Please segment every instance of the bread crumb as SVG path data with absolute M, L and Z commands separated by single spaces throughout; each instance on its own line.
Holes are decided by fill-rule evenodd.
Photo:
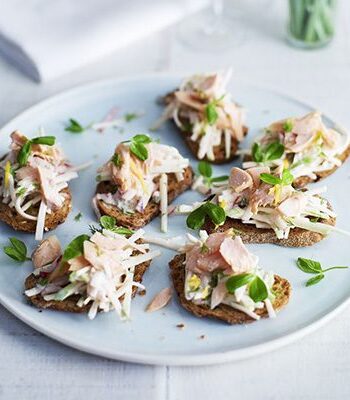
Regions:
M 144 289 L 139 291 L 138 290 L 138 295 L 142 296 L 146 295 L 146 290 Z
M 206 339 L 206 335 L 203 334 L 199 336 L 198 339 L 202 340 Z
M 184 329 L 185 328 L 185 324 L 181 323 L 179 324 L 177 324 L 176 327 L 180 329 Z

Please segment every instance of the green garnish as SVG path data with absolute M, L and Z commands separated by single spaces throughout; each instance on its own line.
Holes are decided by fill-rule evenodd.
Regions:
M 216 226 L 220 226 L 225 222 L 226 216 L 225 212 L 223 208 L 208 201 L 203 204 L 190 213 L 187 218 L 186 223 L 189 228 L 197 230 L 201 228 L 204 224 L 207 216 Z
M 24 242 L 21 241 L 14 237 L 10 238 L 9 239 L 11 246 L 5 246 L 3 249 L 4 253 L 8 256 L 16 261 L 21 262 L 28 261 L 26 260 L 31 260 L 31 258 L 27 257 L 27 248 Z
M 32 144 L 39 144 L 51 146 L 55 144 L 55 140 L 56 140 L 54 136 L 44 136 L 35 138 L 31 139 L 28 139 L 22 147 L 18 154 L 17 159 L 18 164 L 19 163 L 20 167 L 22 167 L 26 165 L 31 152 Z
M 262 163 L 275 160 L 281 158 L 283 154 L 285 149 L 283 143 L 282 145 L 279 141 L 275 141 L 266 146 L 262 146 L 258 143 L 257 142 L 253 144 L 252 149 L 252 155 L 253 161 L 257 162 L 258 163 Z
M 283 128 L 284 132 L 291 132 L 293 128 L 293 123 L 291 119 L 287 119 L 283 125 Z
M 282 176 L 281 178 L 271 174 L 266 173 L 262 173 L 260 176 L 260 180 L 266 183 L 274 186 L 277 185 L 285 186 L 289 185 L 293 183 L 294 178 L 290 171 L 291 170 L 286 169 L 282 171 Z
M 100 228 L 96 228 L 95 226 L 91 225 L 89 227 L 92 234 L 99 232 L 101 233 L 103 229 L 105 229 L 117 234 L 131 236 L 134 232 L 134 231 L 124 227 L 118 226 L 116 224 L 116 220 L 114 217 L 105 215 L 101 217 L 99 222 L 100 224 Z
M 119 168 L 121 166 L 122 162 L 119 154 L 115 153 L 112 158 L 111 160 L 115 166 Z
M 139 114 L 131 112 L 127 113 L 123 116 L 123 117 L 126 122 L 130 122 L 140 117 Z
M 314 274 L 315 276 L 311 278 L 306 282 L 306 286 L 312 286 L 318 283 L 322 280 L 323 280 L 325 276 L 325 272 L 327 272 L 331 270 L 340 269 L 346 269 L 350 267 L 346 266 L 334 266 L 323 270 L 320 262 L 309 259 L 302 258 L 298 258 L 296 263 L 298 268 L 305 273 Z
M 125 141 L 122 143 L 130 143 L 129 147 L 131 152 L 138 158 L 142 161 L 145 161 L 148 157 L 148 151 L 145 145 L 152 142 L 152 138 L 148 135 L 147 135 L 140 134 L 133 137 L 129 141 Z
M 69 124 L 65 127 L 65 131 L 67 131 L 73 133 L 82 133 L 82 132 L 87 129 L 85 128 L 76 120 L 72 118 L 69 119 Z
M 80 221 L 83 215 L 80 211 L 74 218 L 74 220 L 78 222 L 79 221 Z
M 217 111 L 217 107 L 219 103 L 224 97 L 226 95 L 224 95 L 219 98 L 220 99 L 215 99 L 211 101 L 206 105 L 205 110 L 205 117 L 208 124 L 212 126 L 213 125 L 215 124 L 218 119 L 219 115 Z
M 69 243 L 65 250 L 63 254 L 62 261 L 64 262 L 74 258 L 82 255 L 83 253 L 83 245 L 85 241 L 89 240 L 89 236 L 85 234 L 83 234 L 78 236 Z
M 226 286 L 227 290 L 230 294 L 234 294 L 235 290 L 245 285 L 248 285 L 249 295 L 255 303 L 265 300 L 268 296 L 268 291 L 266 285 L 262 279 L 258 276 L 252 273 L 242 273 L 244 274 L 235 275 L 231 276 L 226 282 Z
M 208 162 L 204 161 L 200 161 L 198 165 L 198 171 L 200 175 L 204 178 L 204 182 L 208 187 L 212 187 L 212 183 L 219 182 L 227 181 L 229 178 L 227 175 L 223 176 L 216 177 L 212 177 L 212 173 L 213 173 L 211 165 Z

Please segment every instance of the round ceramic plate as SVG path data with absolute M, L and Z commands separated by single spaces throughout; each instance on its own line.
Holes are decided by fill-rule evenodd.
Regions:
M 322 282 L 315 286 L 305 288 L 305 281 L 311 276 L 299 271 L 294 263 L 298 256 L 319 260 L 324 266 L 347 265 L 349 261 L 348 253 L 349 237 L 333 234 L 325 240 L 310 248 L 292 249 L 271 245 L 250 245 L 248 249 L 260 256 L 260 264 L 266 269 L 271 269 L 291 282 L 293 291 L 289 304 L 278 315 L 276 319 L 259 321 L 246 326 L 230 326 L 217 321 L 196 318 L 181 308 L 175 296 L 167 307 L 155 313 L 145 313 L 145 307 L 153 296 L 161 289 L 170 285 L 168 263 L 175 254 L 171 251 L 162 249 L 162 256 L 155 260 L 143 278 L 148 292 L 145 296 L 136 296 L 132 303 L 132 321 L 121 322 L 114 313 L 100 314 L 91 322 L 86 316 L 46 310 L 41 312 L 27 303 L 23 293 L 23 282 L 32 269 L 30 261 L 21 267 L 1 253 L 0 258 L 0 302 L 15 315 L 33 328 L 69 346 L 91 353 L 115 359 L 141 363 L 179 365 L 209 364 L 245 358 L 273 349 L 288 343 L 317 328 L 343 309 L 350 295 L 350 270 L 331 271 Z M 92 161 L 94 165 L 81 173 L 79 179 L 72 181 L 73 209 L 66 222 L 54 232 L 65 245 L 75 236 L 88 230 L 88 225 L 97 221 L 89 204 L 95 189 L 96 169 L 110 157 L 116 144 L 137 133 L 145 133 L 162 112 L 162 107 L 155 103 L 158 97 L 167 93 L 178 85 L 181 76 L 146 76 L 95 83 L 74 89 L 51 98 L 31 108 L 14 119 L 1 130 L 0 154 L 5 153 L 9 142 L 8 135 L 17 128 L 30 137 L 36 134 L 42 125 L 46 133 L 55 135 L 74 165 Z M 247 147 L 264 126 L 275 120 L 294 115 L 302 115 L 312 110 L 310 106 L 277 92 L 252 85 L 233 81 L 229 88 L 238 102 L 246 107 L 248 115 L 249 136 L 241 147 Z M 323 183 L 329 187 L 327 196 L 338 214 L 338 226 L 347 230 L 350 217 L 347 196 L 349 185 L 349 165 L 345 165 Z M 64 128 L 69 118 L 74 118 L 84 125 L 102 120 L 112 107 L 117 107 L 120 115 L 135 112 L 144 112 L 144 116 L 124 124 L 123 130 L 109 129 L 102 133 L 91 130 L 78 134 L 67 133 Z M 167 123 L 153 136 L 165 143 L 177 147 L 185 157 L 189 157 L 194 168 L 197 164 L 171 123 Z M 170 217 L 170 232 L 166 235 L 159 233 L 159 219 L 154 220 L 145 230 L 160 237 L 182 235 L 186 230 L 185 217 Z M 35 243 L 31 235 L 17 233 L 1 223 L 0 243 L 1 247 L 7 243 L 8 237 L 15 236 L 25 241 L 30 249 L 34 249 Z M 198 193 L 189 191 L 176 200 L 176 204 L 192 202 L 201 198 Z M 235 163 L 214 168 L 216 174 L 227 174 L 231 165 L 239 165 L 239 159 Z M 74 220 L 74 216 L 80 212 L 84 215 L 79 222 Z M 335 122 L 325 116 L 327 126 L 333 126 Z M 185 325 L 181 330 L 179 324 Z

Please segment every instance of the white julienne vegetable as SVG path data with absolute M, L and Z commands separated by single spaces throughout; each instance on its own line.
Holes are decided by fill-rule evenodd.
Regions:
M 167 219 L 168 215 L 167 211 L 168 199 L 168 178 L 167 174 L 163 173 L 160 178 L 160 183 L 159 181 L 160 189 L 160 200 L 161 222 L 161 232 L 167 232 L 168 225 L 168 221 Z

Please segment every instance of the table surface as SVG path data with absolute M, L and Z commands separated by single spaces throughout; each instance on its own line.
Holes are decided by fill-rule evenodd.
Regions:
M 350 372 L 350 318 L 349 309 L 313 334 L 291 345 L 260 357 L 235 363 L 206 367 L 157 367 L 136 365 L 112 361 L 81 353 L 47 338 L 28 327 L 0 306 L 0 399 L 34 399 L 43 398 L 71 400 L 82 396 L 85 400 L 115 396 L 119 398 L 136 399 L 141 395 L 146 399 L 176 400 L 196 397 L 202 400 L 214 398 L 275 399 L 350 399 L 350 384 L 348 379 Z M 232 65 L 238 78 L 269 85 L 316 105 L 346 126 L 350 127 L 350 1 L 339 0 L 337 35 L 330 47 L 316 51 L 301 51 L 286 45 L 285 36 L 286 0 L 236 0 L 232 3 L 245 19 L 244 30 L 246 37 L 243 44 L 223 54 L 210 54 L 203 52 L 196 52 L 182 45 L 178 40 L 175 27 L 139 42 L 95 64 L 50 83 L 39 85 L 29 80 L 0 59 L 0 126 L 24 109 L 40 100 L 73 86 L 95 80 L 146 72 L 170 71 L 187 73 L 197 71 L 212 70 Z

